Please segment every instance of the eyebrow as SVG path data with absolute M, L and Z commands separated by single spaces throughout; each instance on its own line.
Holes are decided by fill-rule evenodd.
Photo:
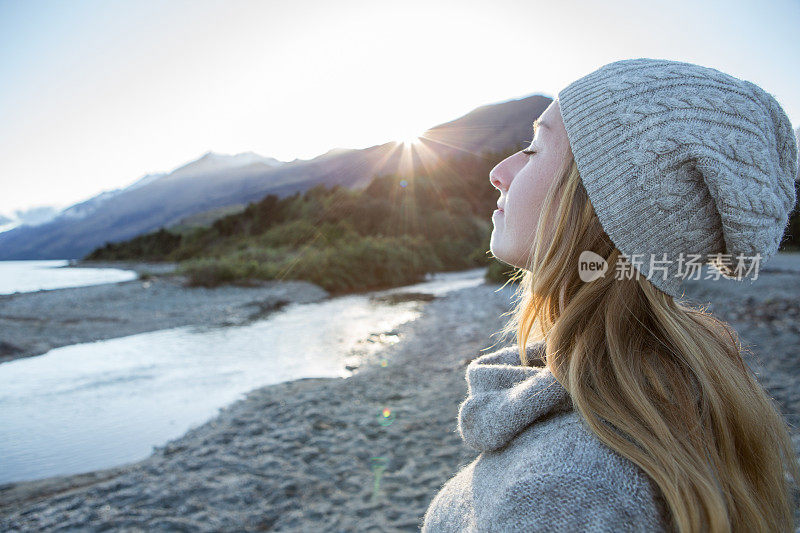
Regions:
M 541 120 L 541 117 L 538 117 L 532 124 L 533 129 L 534 133 L 536 132 L 539 127 L 546 128 L 544 129 L 549 129 L 549 125 Z

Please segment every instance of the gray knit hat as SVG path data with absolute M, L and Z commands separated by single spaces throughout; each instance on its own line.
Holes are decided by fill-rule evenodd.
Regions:
M 756 277 L 758 266 L 777 251 L 796 199 L 795 182 L 798 170 L 798 144 L 790 121 L 775 97 L 756 85 L 711 68 L 673 60 L 638 58 L 611 62 L 564 87 L 558 94 L 561 115 L 583 184 L 605 232 L 626 258 L 659 289 L 674 297 L 682 296 L 682 280 L 700 274 L 689 266 L 712 263 L 725 278 L 740 279 Z

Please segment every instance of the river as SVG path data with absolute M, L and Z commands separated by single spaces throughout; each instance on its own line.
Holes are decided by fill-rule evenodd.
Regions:
M 437 295 L 483 283 L 485 268 L 429 275 L 424 283 L 372 293 L 337 297 L 310 304 L 291 304 L 263 319 L 244 326 L 210 327 L 186 326 L 94 342 L 63 346 L 42 355 L 0 363 L 0 483 L 79 473 L 116 466 L 148 457 L 153 449 L 214 417 L 218 410 L 262 386 L 305 377 L 346 377 L 367 357 L 388 344 L 399 341 L 394 329 L 418 317 L 425 303 L 416 299 L 390 304 L 369 297 L 398 292 L 419 292 Z

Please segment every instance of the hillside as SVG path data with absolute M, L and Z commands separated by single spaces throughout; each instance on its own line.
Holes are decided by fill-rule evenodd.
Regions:
M 361 149 L 335 149 L 309 160 L 296 160 L 280 164 L 252 153 L 240 154 L 235 163 L 210 154 L 138 186 L 102 195 L 65 210 L 65 214 L 39 226 L 21 226 L 0 234 L 0 260 L 23 259 L 66 259 L 79 258 L 107 242 L 123 241 L 163 227 L 173 225 L 194 214 L 233 205 L 254 202 L 269 194 L 283 198 L 321 184 L 328 186 L 340 185 L 349 189 L 363 189 L 374 177 L 384 174 L 401 174 L 412 175 L 435 169 L 455 155 L 490 150 L 504 150 L 510 145 L 523 143 L 530 138 L 530 122 L 549 105 L 551 98 L 534 95 L 526 98 L 482 106 L 452 121 L 429 128 L 419 147 L 408 153 L 401 143 L 392 142 Z

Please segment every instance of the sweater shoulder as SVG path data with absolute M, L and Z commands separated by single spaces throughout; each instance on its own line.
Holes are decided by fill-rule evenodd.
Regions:
M 533 425 L 515 439 L 501 453 L 505 456 L 502 461 L 507 467 L 501 499 L 496 500 L 502 508 L 490 514 L 513 521 L 518 520 L 530 524 L 530 520 L 543 520 L 561 524 L 564 530 L 582 530 L 645 531 L 663 531 L 666 514 L 665 507 L 657 486 L 639 466 L 606 445 L 591 431 L 577 412 L 569 411 L 554 416 Z
M 625 532 L 667 532 L 666 524 L 662 510 L 650 491 L 634 486 L 634 491 L 626 492 L 621 484 L 590 472 L 581 472 L 576 469 L 552 469 L 548 471 L 532 472 L 510 480 L 499 494 L 495 507 L 488 512 L 490 528 L 500 531 L 592 531 Z
M 529 461 L 545 466 L 561 469 L 573 469 L 579 472 L 605 471 L 609 468 L 623 475 L 639 477 L 641 471 L 639 467 L 601 441 L 577 412 L 573 410 L 556 413 L 528 427 L 504 448 L 509 453 L 522 453 Z
M 669 530 L 668 517 L 656 486 L 639 467 L 607 446 L 594 435 L 575 411 L 566 411 L 538 420 L 502 447 L 484 452 L 445 483 L 426 512 L 422 532 L 453 533 L 457 531 L 554 532 L 661 532 Z

